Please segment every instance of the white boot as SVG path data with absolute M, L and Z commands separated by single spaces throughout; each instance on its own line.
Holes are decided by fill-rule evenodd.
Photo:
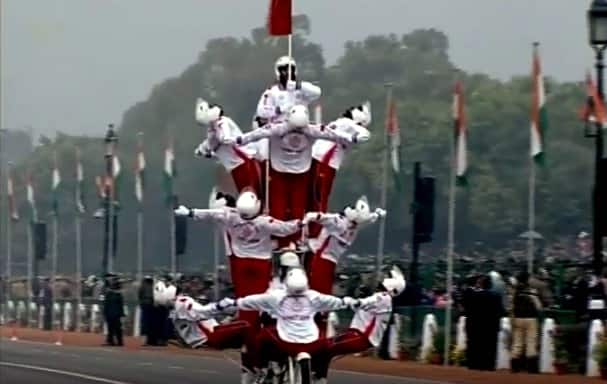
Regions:
M 254 379 L 255 379 L 255 375 L 252 373 L 247 371 L 241 373 L 241 384 L 252 384 Z
M 327 380 L 326 378 L 322 378 L 320 379 L 315 379 L 313 380 L 313 384 L 327 384 Z

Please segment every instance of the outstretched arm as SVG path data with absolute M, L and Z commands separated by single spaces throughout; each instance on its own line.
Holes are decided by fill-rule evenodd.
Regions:
M 277 236 L 287 236 L 296 232 L 302 228 L 303 224 L 302 220 L 297 219 L 288 221 L 282 221 L 271 217 L 267 217 L 261 224 L 262 228 L 270 234 Z
M 267 312 L 274 312 L 275 306 L 276 298 L 270 294 L 256 294 L 243 297 L 236 300 L 236 306 L 241 310 L 253 310 Z
M 200 220 L 209 219 L 218 221 L 223 222 L 227 221 L 229 213 L 227 209 L 223 208 L 215 209 L 192 209 L 188 208 L 181 204 L 174 212 L 176 216 L 187 216 L 192 218 L 196 220 Z
M 313 124 L 307 127 L 305 131 L 306 135 L 318 139 L 322 139 L 340 143 L 345 144 L 357 143 L 359 140 L 357 134 L 347 134 L 331 128 L 329 126 Z
M 335 213 L 311 212 L 307 212 L 304 218 L 304 223 L 305 225 L 311 222 L 316 222 L 320 224 L 327 229 L 330 233 L 340 233 L 348 229 L 348 221 L 342 215 Z
M 353 308 L 358 306 L 359 301 L 350 297 L 344 297 L 342 298 L 330 295 L 320 294 L 322 293 L 316 293 L 316 296 L 312 300 L 315 309 L 320 312 L 326 312 L 344 309 L 351 307 Z

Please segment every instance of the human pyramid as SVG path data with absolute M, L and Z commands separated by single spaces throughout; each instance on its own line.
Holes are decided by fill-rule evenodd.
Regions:
M 361 352 L 380 344 L 392 311 L 392 297 L 401 293 L 406 285 L 402 274 L 395 266 L 379 286 L 376 293 L 366 298 L 336 297 L 332 295 L 336 266 L 341 255 L 351 246 L 361 227 L 386 216 L 386 211 L 380 208 L 372 211 L 364 196 L 338 213 L 327 213 L 328 201 L 334 178 L 346 154 L 354 145 L 369 141 L 370 134 L 367 128 L 371 121 L 371 111 L 368 103 L 346 109 L 342 116 L 327 124 L 309 120 L 308 104 L 320 98 L 321 89 L 312 83 L 297 80 L 297 65 L 291 57 L 285 55 L 275 62 L 276 83 L 263 92 L 258 104 L 252 130 L 244 134 L 233 120 L 226 116 L 221 106 L 197 99 L 195 114 L 197 123 L 207 128 L 207 137 L 195 150 L 195 156 L 217 159 L 231 175 L 239 195 L 235 197 L 221 192 L 213 192 L 207 209 L 192 209 L 181 205 L 175 211 L 175 215 L 214 221 L 223 229 L 235 297 L 204 305 L 180 293 L 177 287 L 158 282 L 155 287 L 155 299 L 158 304 L 173 307 L 172 317 L 176 330 L 184 341 L 192 347 L 239 348 L 242 352 L 242 383 L 263 383 L 268 378 L 269 362 L 284 362 L 285 356 L 296 358 L 303 355 L 310 358 L 315 382 L 325 384 L 331 359 L 336 356 Z M 349 308 L 355 311 L 349 330 L 334 337 L 326 337 L 327 313 Z M 220 325 L 213 317 L 229 309 L 238 309 L 236 320 Z M 277 276 L 273 277 L 272 257 L 274 253 L 281 256 Z

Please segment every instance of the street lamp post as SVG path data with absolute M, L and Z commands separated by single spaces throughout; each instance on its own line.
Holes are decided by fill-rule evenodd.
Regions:
M 115 222 L 115 215 L 113 207 L 114 193 L 114 158 L 118 137 L 114 129 L 113 124 L 109 124 L 104 140 L 105 146 L 106 176 L 104 186 L 105 193 L 104 208 L 104 251 L 102 265 L 104 275 L 109 272 L 113 272 L 114 250 Z
M 603 240 L 600 212 L 600 199 L 606 197 L 599 192 L 602 158 L 603 160 L 603 128 L 597 118 L 597 121 L 595 132 L 587 133 L 586 137 L 594 137 L 596 146 L 595 155 L 595 176 L 593 192 L 593 270 L 596 275 L 600 276 L 603 266 L 603 256 L 602 252 Z M 603 89 L 604 51 L 607 46 L 607 0 L 593 0 L 593 1 L 587 13 L 589 30 L 589 42 L 595 51 L 596 59 L 597 84 L 599 96 L 602 103 L 604 95 Z

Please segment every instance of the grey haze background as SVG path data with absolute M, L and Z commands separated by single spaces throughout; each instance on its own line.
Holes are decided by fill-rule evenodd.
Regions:
M 179 73 L 196 59 L 208 39 L 224 36 L 247 36 L 251 28 L 264 24 L 269 0 L 2 0 L 1 34 L 2 126 L 10 129 L 32 126 L 35 133 L 53 134 L 57 131 L 72 133 L 101 134 L 109 121 L 119 122 L 124 111 L 135 102 L 146 98 L 154 84 Z M 341 55 L 345 41 L 361 39 L 371 34 L 404 33 L 417 28 L 436 28 L 445 32 L 450 39 L 452 60 L 464 70 L 484 72 L 500 78 L 529 73 L 531 41 L 541 41 L 545 73 L 560 80 L 580 80 L 592 63 L 592 53 L 587 44 L 585 12 L 591 0 L 294 0 L 295 13 L 306 13 L 312 21 L 312 39 L 322 44 L 326 58 L 331 64 Z M 268 80 L 273 75 L 268 67 Z

